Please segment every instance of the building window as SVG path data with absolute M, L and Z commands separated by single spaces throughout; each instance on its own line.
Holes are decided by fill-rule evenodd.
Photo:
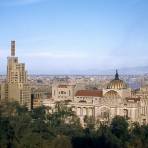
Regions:
M 126 109 L 124 109 L 124 116 L 127 120 L 128 118 L 128 110 Z
M 87 114 L 86 108 L 84 106 L 83 111 L 83 116 L 86 116 Z
M 145 125 L 146 125 L 146 119 L 143 119 L 142 124 Z
M 93 116 L 93 109 L 92 108 L 88 108 L 88 116 Z
M 77 108 L 77 115 L 80 116 L 81 114 L 81 108 Z

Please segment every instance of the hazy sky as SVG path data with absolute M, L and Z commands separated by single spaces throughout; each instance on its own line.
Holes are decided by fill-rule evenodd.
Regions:
M 0 66 L 0 73 L 4 73 L 6 70 L 6 58 L 10 53 L 10 40 L 16 40 L 17 44 L 17 49 L 16 53 L 21 62 L 25 62 L 29 73 L 43 73 L 47 74 L 64 73 L 73 73 L 77 71 L 95 70 L 110 69 L 127 67 L 148 66 L 148 0 L 0 0 Z

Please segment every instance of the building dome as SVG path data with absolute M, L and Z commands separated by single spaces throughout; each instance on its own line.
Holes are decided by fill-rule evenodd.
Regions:
M 126 89 L 127 88 L 127 84 L 122 80 L 119 79 L 119 76 L 117 71 L 116 69 L 115 79 L 114 79 L 107 85 L 107 89 Z
M 103 95 L 108 98 L 110 97 L 111 98 L 119 98 L 120 96 L 118 92 L 114 90 L 110 90 Z

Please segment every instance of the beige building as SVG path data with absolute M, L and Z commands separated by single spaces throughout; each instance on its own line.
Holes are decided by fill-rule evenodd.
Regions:
M 69 100 L 69 104 L 76 113 L 80 118 L 82 125 L 84 125 L 84 118 L 87 116 L 91 116 L 100 121 L 101 122 L 109 122 L 117 115 L 123 116 L 128 119 L 129 123 L 135 122 L 139 122 L 140 124 L 147 123 L 148 123 L 148 100 L 147 95 L 140 95 L 140 92 L 136 92 L 134 96 L 132 92 L 132 91 L 124 81 L 119 79 L 119 76 L 117 71 L 116 70 L 115 78 L 108 83 L 106 89 L 98 90 L 77 90 L 75 93 L 75 86 L 64 85 L 58 84 L 53 86 L 52 91 L 52 102 L 51 104 L 53 104 L 53 99 L 55 103 L 56 101 Z M 50 101 L 49 99 L 48 101 L 48 105 L 46 101 L 46 106 L 50 106 Z M 146 92 L 146 89 L 141 89 L 141 93 L 145 90 Z
M 0 86 L 0 102 L 5 102 L 8 98 L 8 85 L 5 83 L 1 83 Z
M 72 107 L 73 111 L 77 112 L 76 113 L 80 118 L 82 125 L 83 123 L 83 119 L 84 121 L 85 116 L 95 116 L 96 112 L 95 107 L 96 105 L 102 97 L 103 93 L 102 90 L 81 90 L 77 91 L 74 97 L 73 103 L 72 101 L 70 104 Z
M 1 100 L 5 98 L 6 101 L 16 101 L 20 103 L 22 105 L 26 105 L 30 110 L 31 104 L 31 94 L 30 87 L 27 81 L 27 71 L 25 69 L 25 64 L 23 63 L 19 63 L 18 59 L 19 58 L 15 56 L 15 41 L 11 41 L 11 56 L 7 58 L 7 77 L 6 82 L 5 84 L 1 84 Z
M 85 116 L 86 114 L 86 110 L 90 110 L 90 108 L 92 109 L 89 114 L 93 114 L 91 115 L 102 122 L 110 122 L 112 118 L 118 115 L 126 117 L 129 121 L 130 122 L 138 122 L 142 124 L 146 122 L 147 124 L 148 122 L 148 109 L 147 111 L 148 105 L 148 99 L 144 99 L 143 97 L 132 97 L 131 94 L 131 90 L 124 81 L 120 80 L 119 77 L 118 73 L 116 71 L 115 79 L 112 80 L 107 86 L 107 88 L 102 90 L 102 97 L 101 95 L 97 98 L 93 100 L 92 99 L 92 104 L 88 96 L 88 94 L 85 95 L 87 96 L 82 98 L 84 99 L 80 101 L 79 106 L 78 108 L 76 104 L 75 106 L 76 108 L 75 109 L 77 114 L 80 115 L 80 111 L 81 111 L 81 115 Z M 90 106 L 87 108 L 88 104 Z M 98 94 L 99 96 L 99 91 Z M 92 96 L 93 98 L 93 93 Z M 77 98 L 76 96 L 75 99 Z
M 70 100 L 72 101 L 74 97 L 74 91 L 75 85 L 65 84 L 53 84 L 52 89 L 52 98 L 57 101 Z
M 32 103 L 31 108 L 36 108 L 42 106 L 43 103 L 42 102 L 43 100 L 48 98 L 49 96 L 48 92 L 44 89 L 46 88 L 41 87 L 43 88 L 32 88 L 31 91 L 31 105 Z
M 140 89 L 135 91 L 132 95 L 137 98 L 140 98 L 140 103 L 141 109 L 140 107 L 141 120 L 145 121 L 143 122 L 148 122 L 148 85 L 146 85 L 140 88 Z

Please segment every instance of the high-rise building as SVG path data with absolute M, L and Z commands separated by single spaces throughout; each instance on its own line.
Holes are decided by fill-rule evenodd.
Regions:
M 20 103 L 22 105 L 26 105 L 30 110 L 31 104 L 31 91 L 28 83 L 27 82 L 27 71 L 25 69 L 25 64 L 23 63 L 19 63 L 18 59 L 19 58 L 15 56 L 15 41 L 11 41 L 11 56 L 7 58 L 7 78 L 8 92 L 8 96 L 7 100 L 10 101 L 16 101 Z

